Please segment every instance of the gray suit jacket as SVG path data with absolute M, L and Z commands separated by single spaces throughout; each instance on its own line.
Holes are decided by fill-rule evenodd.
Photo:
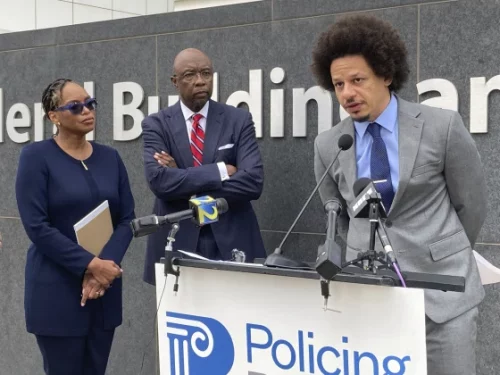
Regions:
M 402 270 L 438 274 L 462 276 L 466 278 L 466 289 L 464 293 L 425 290 L 426 313 L 430 319 L 438 323 L 445 322 L 464 313 L 480 303 L 485 295 L 472 251 L 475 242 L 486 215 L 486 189 L 480 157 L 472 137 L 464 125 L 458 113 L 404 101 L 398 97 L 399 150 L 400 176 L 399 185 L 386 221 L 387 232 Z M 345 208 L 354 200 L 353 185 L 357 178 L 355 143 L 349 150 L 341 152 L 321 187 L 319 191 L 323 202 L 333 198 L 341 199 L 344 209 L 338 219 L 338 232 L 347 243 L 346 260 L 354 258 L 359 250 L 367 250 L 369 245 L 369 223 L 367 219 L 349 218 Z M 315 141 L 315 173 L 317 181 L 338 151 L 337 142 L 341 135 L 349 134 L 354 138 L 354 126 L 351 118 L 347 118 L 329 130 L 318 135 Z M 377 238 L 377 250 L 382 250 Z

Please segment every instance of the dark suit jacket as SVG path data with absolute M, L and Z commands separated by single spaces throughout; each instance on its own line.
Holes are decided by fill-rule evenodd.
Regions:
M 250 112 L 210 100 L 203 153 L 203 166 L 193 168 L 193 160 L 185 120 L 180 106 L 180 102 L 144 119 L 142 123 L 144 147 L 144 163 L 146 179 L 150 188 L 156 197 L 153 211 L 157 216 L 188 209 L 188 199 L 194 195 L 209 195 L 215 198 L 225 198 L 229 206 L 228 212 L 220 217 L 218 222 L 210 225 L 223 259 L 230 259 L 232 249 L 237 248 L 244 251 L 249 262 L 258 257 L 266 257 L 258 223 L 250 201 L 259 199 L 262 191 L 264 175 L 260 152 L 256 141 L 254 125 Z M 164 254 L 165 242 L 170 228 L 168 226 L 149 236 L 145 264 L 144 281 L 154 284 L 155 275 L 154 265 Z M 189 221 L 182 221 L 173 249 L 192 251 L 196 251 L 199 233 L 199 228 Z M 170 154 L 175 160 L 178 168 L 161 167 L 153 157 L 154 153 L 162 150 Z M 236 166 L 238 170 L 230 179 L 222 182 L 216 162 L 222 162 Z M 231 144 L 235 146 L 222 149 L 218 148 Z
M 28 144 L 21 152 L 16 181 L 16 197 L 22 223 L 31 242 L 27 255 L 25 273 L 25 317 L 28 332 L 46 336 L 84 336 L 95 326 L 106 329 L 116 328 L 122 321 L 122 280 L 118 277 L 102 298 L 88 301 L 84 307 L 80 306 L 83 275 L 94 256 L 77 243 L 73 225 L 104 201 L 108 200 L 114 227 L 113 234 L 101 253 L 100 258 L 121 263 L 132 238 L 130 223 L 134 218 L 134 199 L 132 195 L 126 169 L 117 151 L 109 147 L 92 142 L 93 153 L 85 162 L 88 170 L 77 160 L 62 151 L 53 139 Z

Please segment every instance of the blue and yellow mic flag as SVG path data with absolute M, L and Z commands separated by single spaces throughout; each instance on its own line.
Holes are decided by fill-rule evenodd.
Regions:
M 202 226 L 213 223 L 217 222 L 219 214 L 217 207 L 217 200 L 209 196 L 200 196 L 202 197 L 193 198 L 189 200 L 190 207 L 193 211 L 193 220 L 196 225 Z

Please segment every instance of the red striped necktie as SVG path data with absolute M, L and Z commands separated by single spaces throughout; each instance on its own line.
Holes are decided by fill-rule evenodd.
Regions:
M 205 134 L 199 122 L 203 115 L 199 114 L 194 114 L 192 117 L 193 120 L 191 134 L 191 149 L 193 157 L 194 166 L 196 167 L 202 165 L 203 155 L 204 142 L 204 138 Z

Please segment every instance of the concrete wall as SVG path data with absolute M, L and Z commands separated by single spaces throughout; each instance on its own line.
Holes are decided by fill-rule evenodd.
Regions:
M 170 12 L 175 11 L 182 11 L 201 8 L 234 4 L 262 0 L 0 0 L 0 33 L 41 29 L 70 25 L 119 19 Z
M 500 117 L 498 90 L 491 91 L 487 112 L 484 103 L 488 103 L 480 77 L 484 77 L 490 88 L 500 89 L 498 61 L 500 54 L 500 7 L 496 0 L 454 1 L 393 0 L 363 1 L 359 0 L 267 0 L 247 4 L 141 17 L 28 32 L 0 35 L 0 109 L 0 231 L 3 235 L 4 247 L 0 252 L 0 374 L 41 374 L 41 359 L 32 336 L 25 333 L 23 303 L 24 266 L 26 250 L 29 244 L 19 219 L 15 201 L 14 182 L 18 157 L 22 145 L 11 140 L 26 131 L 33 141 L 40 116 L 34 103 L 39 103 L 43 87 L 55 78 L 62 76 L 94 83 L 94 92 L 100 103 L 95 140 L 118 148 L 127 166 L 136 200 L 138 216 L 151 213 L 153 198 L 144 181 L 140 138 L 126 141 L 113 141 L 113 112 L 119 109 L 113 103 L 113 84 L 121 82 L 135 82 L 144 90 L 144 99 L 140 108 L 146 114 L 156 106 L 148 103 L 148 97 L 159 96 L 161 107 L 168 104 L 168 96 L 176 94 L 168 79 L 175 53 L 186 47 L 196 47 L 206 51 L 212 57 L 218 77 L 218 100 L 225 102 L 236 91 L 249 91 L 249 77 L 252 70 L 251 107 L 254 117 L 262 105 L 262 136 L 259 141 L 265 164 L 266 183 L 263 196 L 255 205 L 268 252 L 276 247 L 314 185 L 312 165 L 314 138 L 318 131 L 339 120 L 338 104 L 335 99 L 313 88 L 315 84 L 309 69 L 312 45 L 317 35 L 344 12 L 368 12 L 390 21 L 399 29 L 408 47 L 411 72 L 409 84 L 399 93 L 407 99 L 421 102 L 439 96 L 436 92 L 419 94 L 416 84 L 431 79 L 429 87 L 440 90 L 449 100 L 444 104 L 457 108 L 473 131 L 485 130 L 481 123 L 486 112 L 487 133 L 474 134 L 485 167 L 490 200 L 489 212 L 476 249 L 494 264 L 500 267 L 500 231 L 497 224 L 500 203 L 497 146 L 500 140 Z M 118 329 L 109 365 L 109 374 L 139 374 L 144 356 L 143 374 L 154 374 L 154 289 L 141 281 L 145 240 L 133 240 L 124 262 L 124 325 Z M 499 286 L 489 286 L 480 314 L 478 372 L 482 375 L 497 374 L 500 363 L 499 350 L 500 326 L 497 322 L 500 294 Z M 315 198 L 285 246 L 285 250 L 291 257 L 312 260 L 326 228 L 319 198 Z M 7 112 L 16 103 L 25 103 L 29 110 L 31 127 L 13 129 Z M 309 90 L 321 98 L 318 125 L 318 105 L 308 102 L 306 121 L 301 123 L 299 114 L 307 108 L 299 104 L 300 89 Z M 284 110 L 277 106 L 271 111 L 270 90 L 284 90 Z M 270 73 L 276 67 L 285 70 L 283 83 L 272 83 Z M 284 134 L 280 134 L 279 113 L 284 114 Z M 139 125 L 127 116 L 125 123 L 128 129 Z M 50 128 L 46 122 L 45 136 L 49 136 Z M 305 137 L 298 135 L 306 125 Z
M 54 27 L 134 17 L 144 15 L 163 13 L 174 9 L 169 9 L 168 4 L 169 0 L 47 0 L 1 0 L 0 5 L 0 28 L 13 32 L 38 29 L 44 29 Z

